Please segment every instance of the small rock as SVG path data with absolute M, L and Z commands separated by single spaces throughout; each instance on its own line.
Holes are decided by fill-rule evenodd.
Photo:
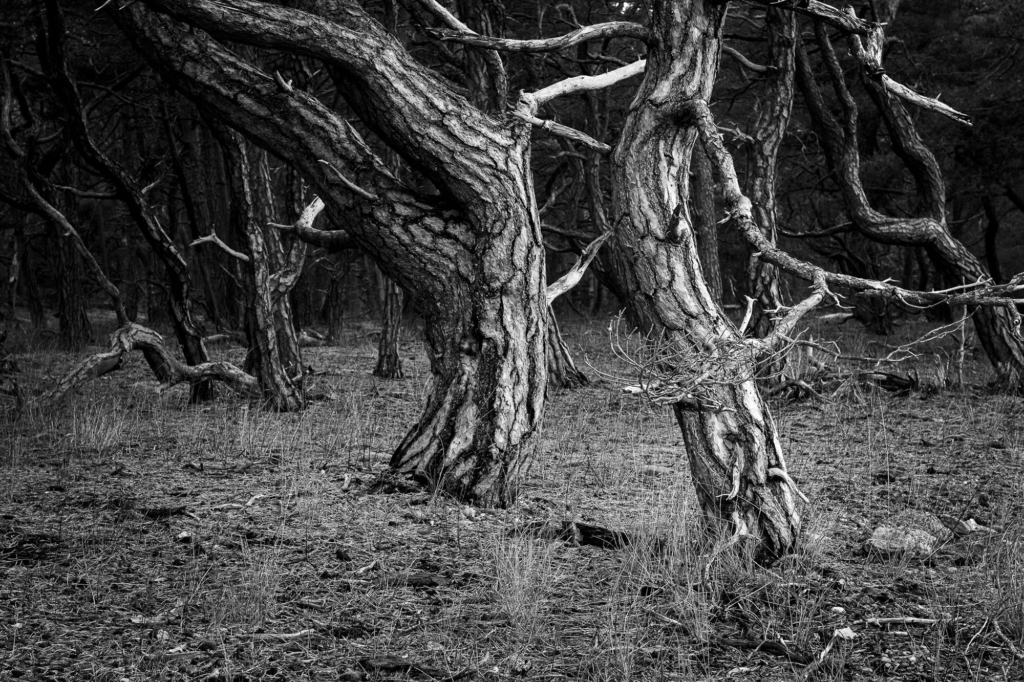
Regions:
M 924 531 L 910 528 L 880 526 L 874 530 L 866 545 L 869 554 L 885 557 L 900 555 L 920 556 L 932 553 L 937 542 L 936 537 Z
M 846 612 L 845 608 L 838 606 L 836 606 L 831 609 L 832 613 L 838 615 L 842 615 L 846 613 Z

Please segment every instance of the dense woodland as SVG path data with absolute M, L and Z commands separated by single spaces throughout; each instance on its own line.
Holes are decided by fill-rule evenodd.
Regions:
M 1013 2 L 874 0 L 841 6 L 822 2 L 572 1 L 556 4 L 510 0 L 7 0 L 0 9 L 0 275 L 5 407 L 12 432 L 90 396 L 107 395 L 116 369 L 157 384 L 197 409 L 235 408 L 307 419 L 338 395 L 324 387 L 322 366 L 347 358 L 345 371 L 366 372 L 382 382 L 417 382 L 418 407 L 403 411 L 386 463 L 361 483 L 366 492 L 431 494 L 474 509 L 516 509 L 544 461 L 548 410 L 593 391 L 621 393 L 660 415 L 659 435 L 673 462 L 685 463 L 705 537 L 707 571 L 720 556 L 737 554 L 769 566 L 801 551 L 817 482 L 801 480 L 788 466 L 787 430 L 772 413 L 785 405 L 874 392 L 908 395 L 976 391 L 1012 407 L 1024 380 L 1024 338 L 1019 313 L 1024 288 L 1024 10 Z M 572 525 L 576 544 L 628 545 L 629 534 L 601 526 Z M 1022 622 L 991 631 L 1006 640 L 1011 662 L 1024 641 Z M 593 360 L 580 329 L 598 328 L 608 362 Z M 27 370 L 34 352 L 61 353 L 45 376 Z M 375 359 L 348 369 L 351 349 L 374 344 Z

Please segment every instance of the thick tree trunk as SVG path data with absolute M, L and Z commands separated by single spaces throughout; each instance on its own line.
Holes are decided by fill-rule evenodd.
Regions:
M 517 476 L 529 460 L 539 439 L 546 379 L 544 253 L 529 164 L 529 128 L 515 119 L 494 119 L 481 114 L 419 64 L 356 3 L 349 0 L 302 4 L 332 19 L 268 3 L 234 0 L 232 9 L 208 0 L 156 0 L 129 6 L 113 14 L 143 55 L 184 93 L 301 172 L 360 247 L 373 255 L 382 269 L 416 299 L 426 321 L 434 383 L 424 414 L 394 454 L 391 468 L 400 473 L 419 472 L 440 489 L 483 505 L 505 505 L 515 497 Z M 215 30 L 220 37 L 312 56 L 344 68 L 346 99 L 361 119 L 416 168 L 427 173 L 441 196 L 425 197 L 396 178 L 347 123 L 315 99 L 252 68 L 212 40 L 202 29 Z M 190 29 L 153 12 L 154 6 L 194 25 Z
M 692 395 L 674 406 L 699 499 L 708 518 L 725 520 L 737 538 L 750 535 L 760 541 L 759 552 L 768 558 L 793 550 L 801 521 L 788 485 L 777 431 L 753 381 L 753 357 L 730 351 L 743 343 L 732 324 L 719 311 L 703 277 L 698 250 L 687 207 L 687 171 L 696 134 L 693 117 L 687 112 L 693 101 L 709 96 L 717 71 L 724 6 L 694 1 L 655 4 L 654 27 L 656 38 L 649 53 L 645 78 L 615 148 L 613 174 L 616 265 L 642 330 L 670 350 L 678 366 L 671 369 L 686 374 L 710 373 L 696 384 L 679 390 Z
M 373 371 L 374 376 L 387 379 L 396 379 L 404 377 L 398 349 L 401 334 L 404 300 L 404 292 L 394 281 L 382 274 L 382 303 L 381 330 L 378 348 L 378 356 L 377 363 Z

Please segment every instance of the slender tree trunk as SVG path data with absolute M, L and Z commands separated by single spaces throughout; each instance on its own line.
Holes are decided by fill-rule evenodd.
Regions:
M 729 358 L 731 349 L 741 342 L 733 326 L 717 307 L 702 275 L 696 241 L 687 210 L 688 166 L 697 132 L 691 106 L 709 96 L 717 73 L 724 5 L 691 0 L 655 3 L 652 40 L 645 76 L 613 155 L 614 214 L 617 218 L 614 246 L 615 262 L 642 330 L 672 351 L 678 365 L 676 372 L 711 375 L 690 388 L 694 397 L 678 402 L 674 409 L 683 437 L 698 498 L 709 520 L 725 520 L 737 538 L 751 536 L 760 541 L 759 552 L 768 558 L 793 550 L 801 522 L 790 489 L 778 472 L 786 472 L 776 427 L 755 386 L 753 359 Z
M 997 248 L 997 239 L 1000 226 L 999 217 L 990 197 L 986 196 L 983 200 L 983 206 L 987 221 L 987 225 L 984 236 L 985 254 L 989 272 L 993 280 L 997 283 L 1003 282 L 999 256 Z
M 717 215 L 715 210 L 714 181 L 711 164 L 703 148 L 698 145 L 693 148 L 693 157 L 692 161 L 694 168 L 693 202 L 694 228 L 702 271 L 712 298 L 717 305 L 722 306 L 722 290 L 721 271 L 719 257 L 717 227 Z
M 78 351 L 93 340 L 92 328 L 87 315 L 86 306 L 87 301 L 83 289 L 83 273 L 81 259 L 73 245 L 66 239 L 61 237 L 59 227 L 51 225 L 56 264 L 57 304 L 57 316 L 59 320 L 59 337 L 61 348 L 72 351 Z
M 398 347 L 401 334 L 404 300 L 404 293 L 400 286 L 382 274 L 382 320 L 377 363 L 373 371 L 374 376 L 387 379 L 397 379 L 404 377 Z
M 553 308 L 549 304 L 548 309 L 548 331 L 547 335 L 548 351 L 548 365 L 549 385 L 555 388 L 572 389 L 591 384 L 589 378 L 581 371 L 577 367 L 561 334 Z
M 253 170 L 249 147 L 238 134 L 225 129 L 218 131 L 232 193 L 232 224 L 239 241 L 243 244 L 248 260 L 242 265 L 246 276 L 246 330 L 250 348 L 248 359 L 267 403 L 278 411 L 295 411 L 304 408 L 304 397 L 301 387 L 296 385 L 290 376 L 279 349 L 279 336 L 275 321 L 275 306 L 271 281 L 270 259 L 261 222 L 257 222 L 257 209 L 253 191 Z
M 771 8 L 766 13 L 769 70 L 762 76 L 762 94 L 758 101 L 751 150 L 752 171 L 749 183 L 755 218 L 765 237 L 774 244 L 777 239 L 776 191 L 777 155 L 789 123 L 794 95 L 796 19 L 792 10 Z M 778 311 L 786 304 L 781 289 L 778 268 L 752 255 L 748 267 L 748 290 L 755 303 L 749 329 L 754 337 L 763 338 L 771 332 L 773 324 L 769 311 Z M 762 377 L 780 377 L 785 367 L 785 356 L 776 356 L 761 369 Z

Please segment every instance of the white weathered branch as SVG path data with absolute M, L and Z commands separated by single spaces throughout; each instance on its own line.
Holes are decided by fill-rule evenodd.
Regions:
M 232 257 L 244 262 L 250 262 L 249 256 L 233 249 L 222 240 L 214 233 L 201 237 L 191 242 L 190 246 L 196 246 L 207 243 L 215 245 Z
M 548 286 L 546 296 L 549 307 L 554 300 L 577 285 L 582 278 L 591 262 L 592 262 L 603 243 L 609 239 L 612 233 L 607 231 L 589 244 L 582 252 L 573 267 L 555 282 Z
M 650 31 L 640 24 L 629 22 L 607 22 L 584 27 L 558 37 L 534 39 L 513 39 L 482 36 L 468 28 L 444 9 L 440 7 L 451 19 L 439 13 L 433 6 L 440 5 L 433 0 L 418 0 L 446 23 L 453 31 L 437 31 L 443 40 L 509 52 L 547 52 L 571 47 L 590 40 L 614 38 L 630 38 L 646 41 L 650 38 Z M 462 26 L 457 28 L 456 23 Z
M 614 85 L 622 81 L 643 73 L 646 66 L 646 60 L 641 59 L 626 66 L 598 75 L 582 75 L 569 78 L 545 87 L 529 95 L 538 106 L 558 97 L 569 94 L 603 89 Z
M 854 55 L 861 64 L 867 76 L 879 83 L 887 93 L 921 108 L 940 114 L 965 125 L 972 126 L 971 118 L 934 98 L 924 96 L 897 82 L 886 74 L 881 64 L 884 41 L 884 28 L 880 25 L 873 25 L 867 35 L 867 48 L 855 34 L 849 38 Z M 847 7 L 844 11 L 849 16 L 856 18 L 853 8 Z
M 611 153 L 611 147 L 578 130 L 553 121 L 541 119 L 523 111 L 513 110 L 511 114 L 532 125 L 543 129 L 555 135 L 578 142 L 590 148 L 605 154 Z

